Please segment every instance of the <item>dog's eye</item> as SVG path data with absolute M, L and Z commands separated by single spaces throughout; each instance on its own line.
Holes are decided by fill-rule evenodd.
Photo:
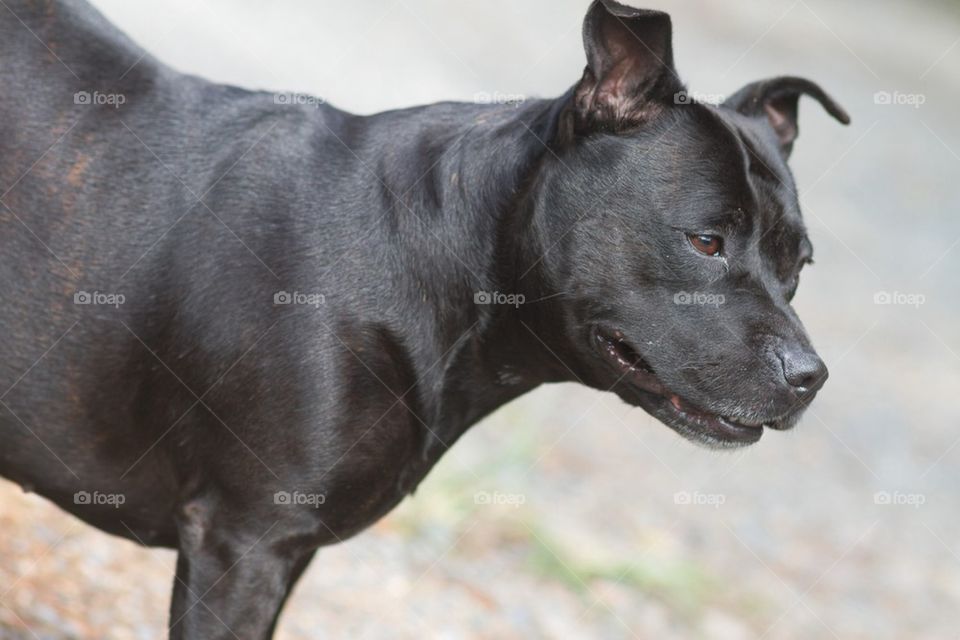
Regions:
M 723 241 L 721 237 L 713 235 L 701 234 L 689 234 L 688 238 L 694 248 L 702 254 L 710 256 L 720 256 L 723 246 Z

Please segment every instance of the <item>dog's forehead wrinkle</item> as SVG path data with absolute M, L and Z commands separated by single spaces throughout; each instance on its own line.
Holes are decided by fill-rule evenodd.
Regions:
M 770 260 L 783 264 L 796 259 L 806 238 L 806 231 L 795 195 L 766 181 L 756 182 L 757 191 L 759 198 L 758 209 L 755 214 L 759 220 L 755 230 L 756 242 L 762 253 Z
M 788 166 L 782 156 L 766 137 L 769 133 L 759 128 L 756 122 L 739 114 L 734 113 L 724 120 L 737 138 L 744 149 L 747 169 L 747 178 L 754 189 L 759 185 L 774 185 L 778 193 L 783 192 L 782 198 L 796 198 L 797 194 L 792 175 Z
M 767 254 L 772 257 L 783 257 L 792 258 L 799 254 L 805 241 L 807 241 L 805 228 L 802 222 L 787 215 L 783 214 L 777 216 L 771 215 L 762 238 L 761 244 Z
M 736 123 L 728 121 L 716 108 L 698 104 L 701 109 L 698 113 L 705 114 L 701 117 L 702 127 L 706 132 L 703 138 L 711 141 L 705 147 L 702 140 L 697 140 L 698 148 L 704 150 L 697 158 L 703 168 L 699 177 L 702 184 L 711 185 L 720 193 L 724 201 L 724 213 L 732 223 L 743 222 L 745 210 L 749 212 L 758 208 L 759 196 L 750 171 L 750 152 Z

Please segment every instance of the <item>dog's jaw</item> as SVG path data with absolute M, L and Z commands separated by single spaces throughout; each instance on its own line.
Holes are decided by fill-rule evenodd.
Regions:
M 611 388 L 632 404 L 636 404 L 687 439 L 711 448 L 732 448 L 744 446 L 757 442 L 762 437 L 764 422 L 745 423 L 699 409 L 676 393 L 667 388 L 644 358 L 625 338 L 620 330 L 609 331 L 596 327 L 591 330 L 591 337 L 598 354 L 619 374 Z

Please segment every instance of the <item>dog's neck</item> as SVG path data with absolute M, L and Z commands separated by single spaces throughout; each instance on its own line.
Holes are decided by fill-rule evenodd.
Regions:
M 544 164 L 556 161 L 551 144 L 569 95 L 555 100 L 539 100 L 516 107 L 505 105 L 481 107 L 463 105 L 463 117 L 454 123 L 447 119 L 451 105 L 442 106 L 438 124 L 432 125 L 403 153 L 422 154 L 424 141 L 446 140 L 442 148 L 430 150 L 439 156 L 422 176 L 407 175 L 405 181 L 417 180 L 413 189 L 402 189 L 402 180 L 388 178 L 388 186 L 404 194 L 401 205 L 435 226 L 426 241 L 433 244 L 438 281 L 430 283 L 437 304 L 446 306 L 440 334 L 431 336 L 442 356 L 432 371 L 423 371 L 421 385 L 437 436 L 448 446 L 479 418 L 542 383 L 573 379 L 572 373 L 549 346 L 550 318 L 556 320 L 558 295 L 543 270 L 540 258 L 549 248 L 535 233 L 533 204 Z M 482 300 L 483 295 L 512 296 L 511 302 Z

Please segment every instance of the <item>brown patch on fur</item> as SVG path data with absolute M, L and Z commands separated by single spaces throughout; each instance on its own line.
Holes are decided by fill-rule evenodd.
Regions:
M 67 182 L 72 186 L 78 188 L 83 185 L 83 175 L 88 166 L 91 158 L 81 152 L 71 168 L 67 175 Z

